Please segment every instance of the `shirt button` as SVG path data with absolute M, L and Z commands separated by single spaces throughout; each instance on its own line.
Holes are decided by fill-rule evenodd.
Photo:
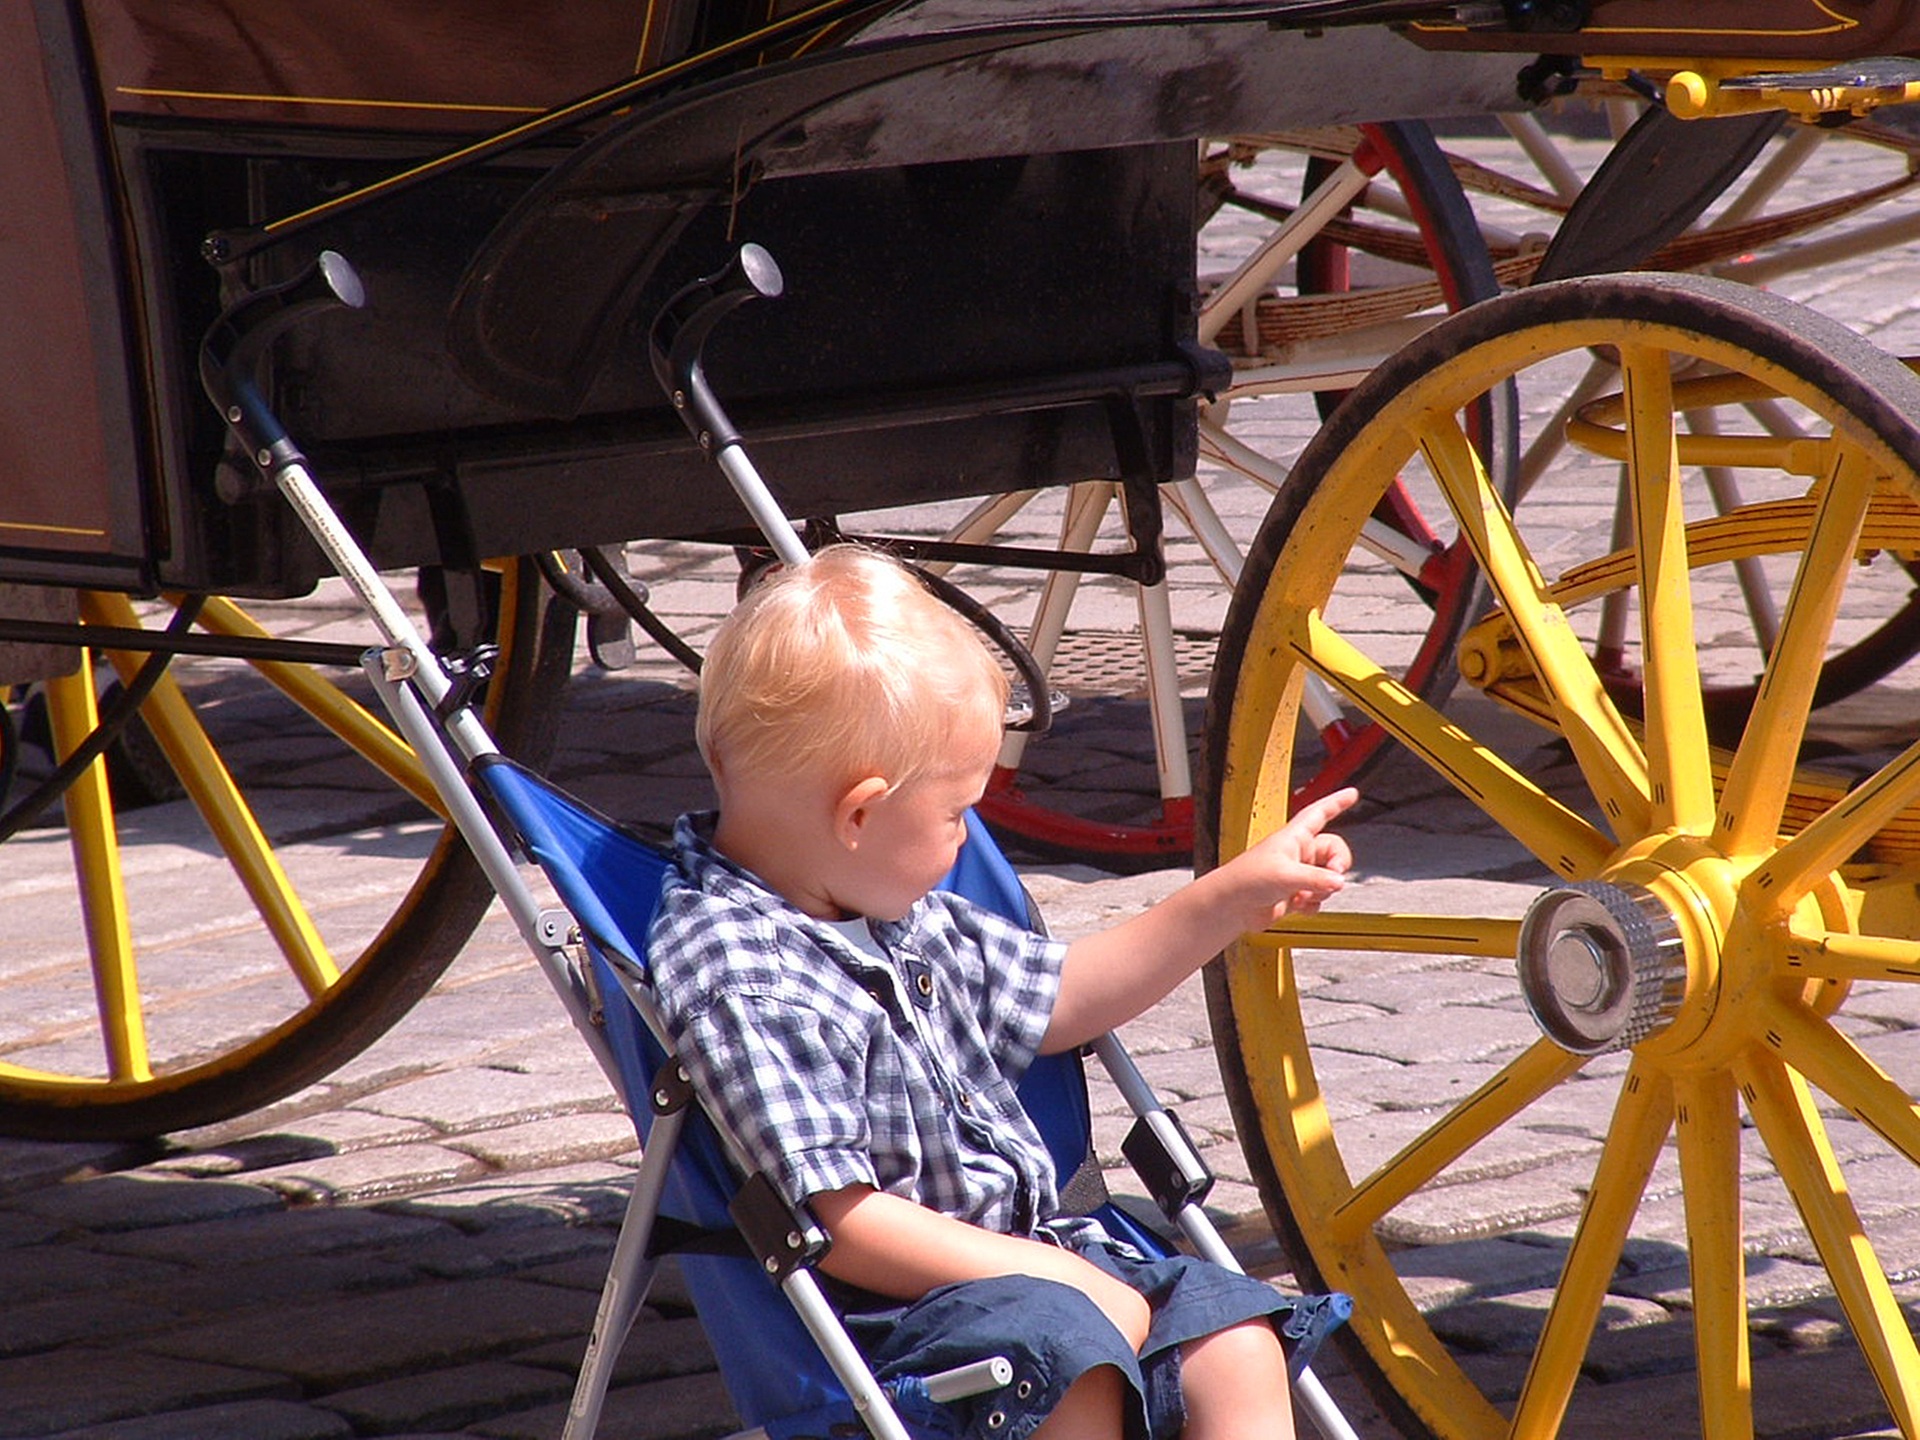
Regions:
M 987 1426 L 991 1429 L 999 1429 L 1006 1423 L 1007 1417 L 1004 1411 L 994 1410 L 987 1418 Z
M 923 972 L 916 977 L 916 987 L 921 997 L 931 997 L 933 990 L 933 979 L 931 974 Z
M 961 1109 L 970 1113 L 973 1108 L 973 1103 L 971 1095 L 966 1092 L 961 1092 L 958 1097 L 958 1102 Z

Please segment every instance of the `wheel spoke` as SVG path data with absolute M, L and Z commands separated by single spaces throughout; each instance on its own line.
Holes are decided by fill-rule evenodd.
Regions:
M 1776 1000 L 1768 1004 L 1762 1034 L 1779 1058 L 1868 1126 L 1910 1162 L 1920 1167 L 1920 1108 L 1906 1090 L 1826 1020 L 1789 1000 Z
M 1751 872 L 1742 885 L 1743 904 L 1760 920 L 1783 915 L 1844 861 L 1851 857 L 1920 797 L 1920 742 L 1914 744 L 1814 819 Z
M 288 965 L 309 997 L 318 996 L 339 981 L 339 972 L 306 909 L 274 853 L 255 816 L 176 681 L 169 675 L 163 676 L 142 707 L 142 715 L 275 940 Z M 131 604 L 121 595 L 89 594 L 83 598 L 83 614 L 91 623 L 128 628 L 138 625 Z M 137 670 L 141 658 L 125 652 L 110 652 L 108 657 L 126 684 Z
M 118 834 L 103 757 L 97 757 L 73 780 L 64 797 L 109 1078 L 118 1081 L 144 1081 L 152 1074 L 129 921 Z M 77 673 L 47 682 L 48 713 L 57 754 L 64 761 L 99 725 L 90 668 L 84 664 Z
M 1463 956 L 1508 960 L 1515 956 L 1520 928 L 1519 920 L 1436 915 L 1339 913 L 1322 913 L 1289 916 L 1258 935 L 1246 937 L 1249 943 L 1280 944 L 1289 948 Z
M 1634 1216 L 1674 1117 L 1673 1093 L 1668 1080 L 1638 1062 L 1628 1070 L 1586 1202 L 1516 1407 L 1511 1433 L 1515 1440 L 1550 1440 L 1558 1432 Z
M 1542 1038 L 1361 1182 L 1322 1219 L 1335 1245 L 1353 1243 L 1478 1143 L 1490 1136 L 1532 1102 L 1576 1073 L 1586 1060 Z
M 1888 1280 L 1866 1236 L 1806 1083 L 1799 1075 L 1766 1055 L 1749 1051 L 1737 1066 L 1743 1095 L 1829 1274 L 1855 1337 L 1862 1348 L 1891 1413 L 1905 1436 L 1920 1433 L 1920 1356 Z
M 1636 539 L 1642 644 L 1646 759 L 1652 788 L 1652 828 L 1706 834 L 1713 823 L 1714 801 L 1696 641 L 1684 511 L 1682 505 L 1669 359 L 1663 351 L 1621 346 L 1622 379 L 1630 449 L 1626 476 Z
M 1250 308 L 1278 271 L 1365 189 L 1378 164 L 1369 157 L 1370 163 L 1364 167 L 1355 157 L 1343 161 L 1204 303 L 1198 323 L 1198 339 L 1207 344 L 1234 318 Z
M 1511 618 L 1517 637 L 1553 706 L 1558 724 L 1616 835 L 1643 832 L 1651 812 L 1646 759 L 1560 607 L 1546 598 L 1546 584 L 1471 444 L 1452 415 L 1427 420 L 1418 433 L 1421 449 L 1486 577 L 1496 600 Z
M 1769 653 L 1757 695 L 1723 789 L 1714 843 L 1727 854 L 1755 854 L 1776 839 L 1828 643 L 1875 487 L 1872 469 L 1865 455 L 1851 445 L 1840 447 L 1835 468 L 1821 496 L 1787 602 L 1781 633 Z
M 309 667 L 272 662 L 253 662 L 257 672 L 327 729 L 420 802 L 444 818 L 445 807 L 411 748 L 385 723 Z M 208 596 L 196 623 L 207 632 L 232 637 L 269 637 L 269 632 L 257 624 L 240 606 L 223 596 Z
M 1839 981 L 1867 980 L 1920 981 L 1920 940 L 1835 933 L 1810 936 L 1791 934 L 1786 942 L 1785 962 L 1789 969 L 1815 977 Z
M 1613 846 L 1595 827 L 1522 775 L 1400 684 L 1312 613 L 1302 616 L 1302 631 L 1290 639 L 1295 653 L 1355 705 L 1503 826 L 1549 868 L 1569 879 L 1594 874 Z
M 1676 1131 L 1685 1205 L 1703 1436 L 1708 1440 L 1747 1440 L 1752 1434 L 1751 1365 L 1740 1192 L 1741 1162 L 1737 1097 L 1731 1078 L 1722 1071 L 1681 1080 L 1676 1090 Z

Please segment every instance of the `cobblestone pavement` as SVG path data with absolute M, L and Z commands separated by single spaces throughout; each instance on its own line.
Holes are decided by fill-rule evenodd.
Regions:
M 315 1087 L 240 1119 L 146 1144 L 0 1142 L 0 1435 L 129 1440 L 308 1440 L 351 1435 L 540 1438 L 557 1434 L 635 1160 L 631 1127 L 497 908 L 433 992 L 383 1039 Z M 1408 1282 L 1492 1394 L 1512 1394 L 1581 1200 L 1613 1087 L 1575 1085 L 1395 1223 Z M 1477 1085 L 1528 1033 L 1509 972 L 1385 956 L 1376 964 L 1302 966 L 1302 995 L 1327 1037 L 1319 1062 L 1363 1090 L 1335 1110 L 1343 1141 L 1358 1157 L 1387 1155 L 1425 1124 L 1434 1104 Z M 398 818 L 386 791 L 288 737 L 271 711 L 238 694 L 235 762 L 257 745 L 275 758 L 258 807 L 326 926 L 360 934 L 390 912 L 418 869 L 432 827 Z M 1874 1431 L 1885 1420 L 1785 1198 L 1757 1153 L 1747 1167 L 1762 1434 L 1832 1436 Z M 1588 1364 L 1597 1401 L 1576 1413 L 1568 1434 L 1691 1433 L 1690 1333 L 1678 1188 L 1664 1159 Z M 1397 772 L 1348 828 L 1363 869 L 1353 900 L 1364 908 L 1517 915 L 1539 884 L 1525 852 L 1437 783 Z M 656 826 L 706 794 L 690 741 L 690 692 L 672 666 L 648 654 L 631 670 L 576 675 L 553 771 L 607 811 Z M 61 979 L 83 964 L 64 833 L 46 828 L 8 841 L 0 894 L 18 959 L 0 973 L 0 1035 L 11 1051 L 49 1057 L 88 1041 L 86 990 Z M 139 812 L 133 873 L 161 967 L 176 950 L 206 968 L 198 995 L 233 1009 L 250 993 L 246 907 L 205 880 L 207 848 L 178 800 Z M 1197 981 L 1125 1031 L 1148 1076 L 1176 1103 L 1221 1178 L 1210 1204 L 1250 1264 L 1287 1278 L 1228 1113 Z M 669 1273 L 626 1348 L 604 1435 L 696 1440 L 730 1429 L 730 1413 L 699 1332 Z M 1078 806 L 1152 809 L 1152 755 L 1125 701 L 1076 705 L 1035 771 Z M 1070 936 L 1133 912 L 1185 878 L 1177 869 L 1127 877 L 1036 860 L 1026 873 L 1057 931 Z M 1907 1302 L 1920 1271 L 1920 1217 L 1910 1168 L 1842 1132 L 1851 1180 Z M 642 546 L 633 558 L 664 613 L 696 643 L 732 599 L 731 559 L 689 547 Z M 1893 344 L 1917 305 L 1898 255 L 1819 277 L 1820 299 Z M 1189 541 L 1170 537 L 1189 717 L 1194 723 L 1224 593 Z M 1110 679 L 1132 622 L 1123 595 L 1095 592 L 1068 658 Z M 1849 1001 L 1886 1063 L 1897 1064 L 1920 1019 L 1908 987 L 1880 986 Z M 329 639 L 366 634 L 325 589 L 282 624 Z M 1394 1433 L 1335 1359 L 1326 1368 L 1364 1437 Z M 1313 428 L 1310 414 L 1249 417 L 1264 444 L 1289 453 Z M 1243 534 L 1266 506 L 1263 495 L 1221 483 L 1216 503 Z M 1570 770 L 1554 744 L 1516 741 L 1527 772 L 1554 782 Z M 1102 1157 L 1117 1162 L 1120 1104 L 1103 1086 L 1095 1099 Z M 1568 501 L 1568 533 L 1607 523 L 1605 494 Z M 973 576 L 969 588 L 1010 605 L 1012 578 Z M 1022 523 L 1041 537 L 1054 522 L 1043 506 Z

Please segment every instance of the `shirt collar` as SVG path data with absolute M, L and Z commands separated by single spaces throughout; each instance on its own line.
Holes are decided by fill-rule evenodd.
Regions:
M 703 893 L 805 928 L 811 936 L 826 937 L 835 948 L 854 954 L 857 949 L 830 925 L 815 920 L 769 887 L 761 878 L 714 848 L 712 841 L 719 818 L 716 810 L 684 814 L 675 822 L 673 849 L 678 866 L 691 884 Z M 922 899 L 899 921 L 870 921 L 872 931 L 883 946 L 890 950 L 912 932 L 929 900 Z M 871 956 L 859 955 L 860 964 L 872 964 Z

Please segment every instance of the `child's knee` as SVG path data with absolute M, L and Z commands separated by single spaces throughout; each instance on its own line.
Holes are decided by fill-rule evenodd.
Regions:
M 1111 1365 L 1097 1365 L 1084 1372 L 1070 1384 L 1054 1407 L 1032 1434 L 1031 1440 L 1119 1440 L 1124 1426 L 1123 1408 L 1127 1397 L 1126 1382 L 1120 1371 Z
M 1286 1356 L 1276 1331 L 1264 1318 L 1238 1324 L 1188 1343 L 1181 1351 L 1182 1385 L 1192 1403 L 1198 1391 L 1250 1397 L 1271 1393 L 1284 1397 L 1288 1384 Z

